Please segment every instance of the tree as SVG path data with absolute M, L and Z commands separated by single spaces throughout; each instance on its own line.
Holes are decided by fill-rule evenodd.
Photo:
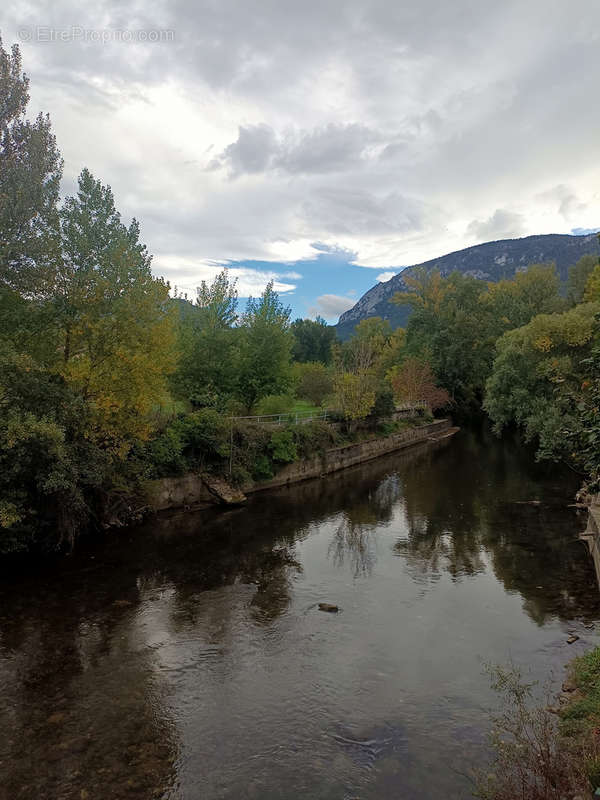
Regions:
M 115 208 L 110 186 L 104 186 L 85 169 L 80 176 L 77 196 L 67 198 L 61 213 L 63 250 L 62 265 L 55 297 L 58 363 L 57 368 L 68 384 L 82 395 L 91 408 L 91 435 L 103 446 L 115 454 L 124 455 L 134 440 L 147 438 L 152 429 L 151 410 L 163 400 L 167 391 L 167 376 L 174 364 L 174 323 L 168 299 L 169 287 L 162 279 L 153 278 L 150 268 L 151 260 L 144 245 L 139 242 L 139 226 L 135 218 L 127 228 Z
M 326 366 L 319 362 L 313 362 L 298 365 L 300 374 L 296 392 L 299 397 L 308 399 L 313 403 L 318 406 L 322 405 L 323 401 L 331 394 L 333 386 L 332 379 L 330 372 Z
M 336 373 L 336 393 L 338 405 L 348 406 L 346 397 L 352 397 L 352 403 L 356 409 L 361 408 L 360 415 L 367 407 L 366 415 L 376 418 L 388 416 L 393 407 L 393 399 L 391 387 L 387 375 L 405 356 L 404 349 L 405 337 L 402 329 L 393 332 L 389 322 L 379 317 L 367 317 L 356 326 L 354 335 L 341 345 L 334 346 L 333 350 Z M 364 393 L 363 401 L 359 402 L 358 397 L 359 390 Z M 345 374 L 353 375 L 356 379 L 344 379 Z
M 582 257 L 577 263 L 570 267 L 568 276 L 567 287 L 567 296 L 570 302 L 575 305 L 583 301 L 587 282 L 592 272 L 598 263 L 598 258 L 590 253 Z
M 190 399 L 195 406 L 208 406 L 221 407 L 235 393 L 237 361 L 237 332 L 233 327 L 237 319 L 238 294 L 235 280 L 231 280 L 227 270 L 222 270 L 210 285 L 203 281 L 197 290 L 196 306 L 190 306 L 189 313 L 181 314 L 179 325 L 179 340 L 181 357 L 174 383 L 179 393 Z
M 327 365 L 331 363 L 331 349 L 336 337 L 334 328 L 328 325 L 324 319 L 318 316 L 315 320 L 305 319 L 296 319 L 290 326 L 294 338 L 292 354 L 294 360 L 300 362 L 320 362 Z
M 594 303 L 585 303 L 576 306 L 565 313 L 535 316 L 527 325 L 504 334 L 498 342 L 492 373 L 487 382 L 484 407 L 494 423 L 497 433 L 512 422 L 520 427 L 526 439 L 538 441 L 540 457 L 566 460 L 573 465 L 580 460 L 577 452 L 569 449 L 567 432 L 582 429 L 579 402 L 581 388 L 588 377 L 584 366 L 598 337 L 598 325 L 597 316 L 600 306 Z
M 435 378 L 429 364 L 418 359 L 409 357 L 398 367 L 394 369 L 390 375 L 390 379 L 396 403 L 410 405 L 414 407 L 424 403 L 432 411 L 445 406 L 451 401 L 448 392 L 436 385 Z
M 496 337 L 508 330 L 527 324 L 535 315 L 553 313 L 565 310 L 565 302 L 559 295 L 560 281 L 554 264 L 533 264 L 525 271 L 517 273 L 513 279 L 488 284 L 487 290 L 482 296 L 482 302 L 491 314 L 491 330 Z
M 600 302 L 600 264 L 597 264 L 590 273 L 585 287 L 584 296 L 584 300 L 587 302 Z
M 406 329 L 406 354 L 429 362 L 441 386 L 447 390 L 456 404 L 463 407 L 476 407 L 479 403 L 485 379 L 491 366 L 494 337 L 490 335 L 488 328 L 488 313 L 479 299 L 487 288 L 483 282 L 456 272 L 443 279 L 438 272 L 427 273 L 422 270 L 406 279 L 408 291 L 394 295 L 393 302 L 412 305 L 413 310 Z
M 290 309 L 282 304 L 270 281 L 259 299 L 250 298 L 240 324 L 240 357 L 238 375 L 237 393 L 249 411 L 262 396 L 284 393 L 289 388 L 291 377 L 290 366 L 293 341 L 289 323 Z
M 96 491 L 104 480 L 107 465 L 105 455 L 87 436 L 88 412 L 84 399 L 69 388 L 61 377 L 46 370 L 27 354 L 18 353 L 9 343 L 0 353 L 0 553 L 23 550 L 37 544 L 46 549 L 72 544 L 80 527 L 87 522 L 90 511 L 90 491 Z
M 341 346 L 334 354 L 335 359 L 341 362 L 344 368 L 352 372 L 374 370 L 376 363 L 389 343 L 392 336 L 392 331 L 389 322 L 379 317 L 369 317 L 362 320 L 355 328 L 354 335 L 345 342 Z
M 443 279 L 438 272 L 427 273 L 422 270 L 407 278 L 408 291 L 396 294 L 392 300 L 397 303 L 410 304 L 414 308 L 406 329 L 406 350 L 408 354 L 429 362 L 440 385 L 447 390 L 459 408 L 480 407 L 486 380 L 491 372 L 496 339 L 505 331 L 526 324 L 535 314 L 556 312 L 565 306 L 558 293 L 558 279 L 553 265 L 535 265 L 511 279 L 488 285 L 474 278 L 455 272 Z
M 59 252 L 59 224 L 57 207 L 62 169 L 62 162 L 51 127 L 49 117 L 41 114 L 32 123 L 25 118 L 29 97 L 29 79 L 22 71 L 20 49 L 15 45 L 10 53 L 3 49 L 0 38 L 0 292 L 19 291 L 30 297 L 43 297 L 52 285 Z
M 334 402 L 335 406 L 347 420 L 354 421 L 367 417 L 375 404 L 376 395 L 371 376 L 365 371 L 355 373 L 347 372 L 338 373 L 334 379 Z

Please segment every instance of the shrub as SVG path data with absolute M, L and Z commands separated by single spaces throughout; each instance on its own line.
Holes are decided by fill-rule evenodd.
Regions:
M 553 697 L 548 689 L 544 694 L 544 705 L 539 705 L 533 694 L 534 684 L 525 683 L 519 670 L 515 668 L 507 670 L 494 666 L 491 670 L 493 686 L 502 700 L 501 710 L 494 718 L 494 728 L 491 738 L 494 756 L 490 766 L 475 773 L 477 790 L 474 795 L 484 800 L 513 800 L 520 797 L 529 800 L 561 800 L 569 798 L 590 796 L 592 771 L 596 769 L 598 756 L 597 745 L 592 739 L 585 741 L 568 739 L 560 735 L 556 718 L 550 711 L 547 704 Z
M 376 420 L 387 417 L 391 417 L 395 410 L 395 405 L 393 392 L 389 389 L 377 391 L 374 404 L 368 417 Z
M 267 415 L 282 414 L 290 412 L 294 404 L 294 399 L 289 395 L 269 395 L 264 397 L 256 404 L 255 411 L 256 415 Z
M 321 420 L 315 420 L 308 423 L 295 426 L 293 430 L 294 438 L 299 456 L 302 458 L 308 458 L 318 454 L 324 453 L 327 448 L 334 446 L 340 441 L 340 436 L 335 429 L 325 422 Z
M 216 410 L 207 408 L 179 417 L 173 422 L 155 439 L 148 443 L 145 449 L 146 459 L 150 462 L 151 472 L 155 477 L 161 477 L 180 474 L 189 470 L 213 469 L 223 464 L 229 454 L 229 433 L 228 422 Z
M 297 460 L 297 450 L 292 431 L 288 430 L 281 430 L 273 433 L 271 439 L 269 447 L 274 461 L 282 463 L 289 463 Z
M 252 477 L 256 480 L 267 480 L 273 477 L 274 473 L 272 465 L 267 455 L 261 454 L 257 456 L 254 462 L 252 470 Z
M 310 362 L 303 364 L 297 364 L 297 371 L 299 375 L 296 391 L 298 397 L 306 399 L 318 406 L 322 406 L 324 399 L 331 394 L 333 387 L 333 383 L 330 371 L 324 364 L 317 362 Z

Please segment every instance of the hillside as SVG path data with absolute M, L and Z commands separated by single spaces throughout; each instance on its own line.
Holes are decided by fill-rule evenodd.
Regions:
M 405 325 L 410 309 L 405 306 L 397 306 L 389 302 L 394 293 L 406 289 L 404 278 L 417 268 L 422 267 L 429 271 L 439 270 L 443 277 L 455 271 L 483 280 L 495 282 L 507 278 L 535 263 L 555 262 L 561 279 L 566 282 L 569 267 L 578 261 L 583 255 L 591 253 L 600 255 L 600 249 L 597 234 L 578 236 L 555 234 L 549 234 L 490 242 L 463 249 L 426 262 L 408 267 L 388 281 L 376 285 L 363 295 L 353 307 L 340 316 L 336 329 L 339 339 L 346 339 L 351 335 L 355 327 L 362 319 L 373 316 L 379 316 L 390 321 L 393 328 Z

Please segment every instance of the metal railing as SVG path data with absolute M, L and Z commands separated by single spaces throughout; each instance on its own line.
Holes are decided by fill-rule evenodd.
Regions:
M 287 412 L 278 414 L 262 415 L 234 416 L 227 418 L 233 421 L 241 421 L 245 420 L 259 424 L 270 425 L 278 425 L 301 424 L 317 420 L 326 421 L 333 421 L 335 418 L 335 412 L 328 410 L 320 411 L 309 411 Z M 395 412 L 415 411 L 428 408 L 426 403 L 406 403 L 395 406 Z
M 310 411 L 288 412 L 279 414 L 229 417 L 230 421 L 250 421 L 258 424 L 271 425 L 277 425 L 302 424 L 317 420 L 326 421 L 330 420 L 332 415 L 331 411 L 324 410 L 316 412 Z
M 400 404 L 395 406 L 395 411 L 412 411 L 428 409 L 428 405 L 424 402 L 415 402 L 413 403 L 408 403 Z

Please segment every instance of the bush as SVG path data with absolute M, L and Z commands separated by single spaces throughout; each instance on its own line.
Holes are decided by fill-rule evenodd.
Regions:
M 284 414 L 290 412 L 294 405 L 294 399 L 289 395 L 267 395 L 258 402 L 255 407 L 255 414 L 260 415 L 267 415 Z
M 547 707 L 553 696 L 548 689 L 543 695 L 543 706 L 533 696 L 534 684 L 526 684 L 517 668 L 506 670 L 496 667 L 490 669 L 493 679 L 493 687 L 500 695 L 502 702 L 501 710 L 494 719 L 494 730 L 491 736 L 494 757 L 491 765 L 476 772 L 476 796 L 485 800 L 513 800 L 518 797 L 530 800 L 560 800 L 564 798 L 589 797 L 593 788 L 591 781 L 597 772 L 598 760 L 598 744 L 592 739 L 572 739 L 561 735 L 556 718 Z
M 145 450 L 145 456 L 154 477 L 162 477 L 180 474 L 190 470 L 214 469 L 222 465 L 229 455 L 229 429 L 227 420 L 220 415 L 213 409 L 203 409 L 178 418 L 165 429 L 161 435 L 147 444 Z
M 377 392 L 374 405 L 370 412 L 369 417 L 376 420 L 379 419 L 392 416 L 395 410 L 395 405 L 393 393 L 390 389 L 385 389 Z
M 308 400 L 317 406 L 322 406 L 324 400 L 331 394 L 333 387 L 333 383 L 330 371 L 324 364 L 317 362 L 310 362 L 303 364 L 297 364 L 296 371 L 298 375 L 298 381 L 296 391 L 297 396 Z
M 300 458 L 310 458 L 339 442 L 339 435 L 329 424 L 319 420 L 293 426 L 273 428 L 247 419 L 229 420 L 210 408 L 179 417 L 152 441 L 133 450 L 128 461 L 128 481 L 139 484 L 143 479 L 165 477 L 201 470 L 220 472 L 229 476 L 231 470 L 231 481 L 239 486 L 249 481 L 270 479 L 282 464 L 290 463 Z M 230 453 L 231 442 L 234 449 Z
M 339 443 L 341 438 L 337 431 L 324 421 L 320 420 L 314 420 L 309 423 L 298 425 L 293 428 L 294 439 L 297 449 L 299 457 L 304 458 L 309 458 L 317 454 L 323 454 L 325 450 Z
M 270 448 L 273 460 L 282 463 L 289 463 L 297 460 L 297 450 L 292 431 L 288 430 L 281 430 L 273 433 L 271 437 Z

